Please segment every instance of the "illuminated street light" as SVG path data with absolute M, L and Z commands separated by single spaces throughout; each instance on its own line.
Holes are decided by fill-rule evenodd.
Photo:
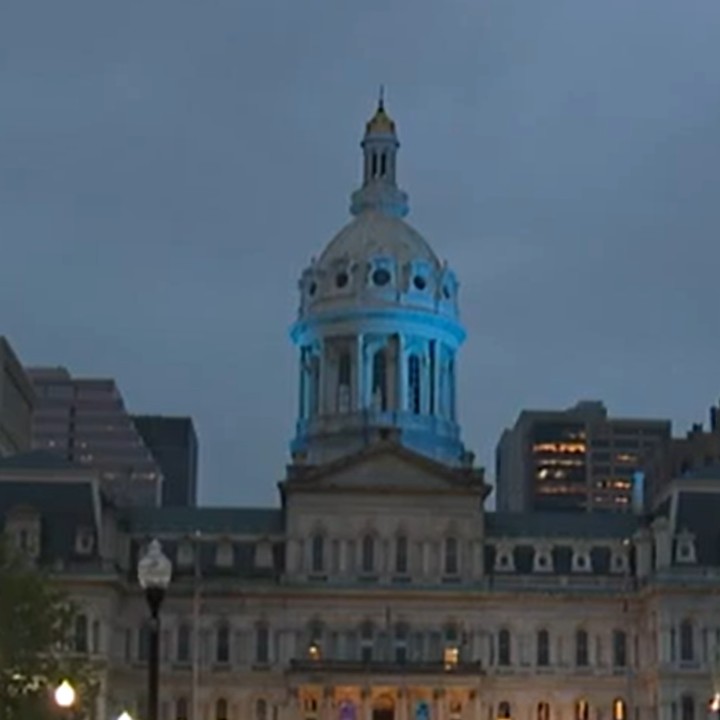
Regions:
M 132 717 L 127 711 L 123 711 L 120 716 L 118 716 L 117 720 L 134 720 Z
M 55 689 L 54 695 L 55 703 L 62 708 L 70 708 L 75 704 L 76 698 L 76 692 L 75 690 L 68 680 L 63 680 L 61 684 Z

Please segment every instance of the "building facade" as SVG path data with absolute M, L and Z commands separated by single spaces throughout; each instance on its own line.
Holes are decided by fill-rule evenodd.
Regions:
M 142 415 L 135 415 L 131 417 L 137 430 L 159 466 L 163 476 L 162 505 L 177 507 L 195 507 L 197 502 L 198 442 L 192 419 L 188 417 L 175 417 Z
M 394 125 L 381 105 L 367 127 L 363 143 L 364 183 L 351 202 L 354 218 L 301 278 L 301 310 L 292 334 L 298 350 L 301 395 L 291 462 L 279 487 L 280 504 L 271 508 L 121 508 L 105 500 L 97 473 L 48 454 L 0 460 L 0 514 L 6 536 L 35 561 L 50 568 L 81 609 L 75 632 L 75 651 L 96 659 L 103 682 L 96 720 L 110 720 L 125 709 L 142 716 L 147 668 L 147 608 L 137 582 L 136 565 L 151 539 L 159 539 L 175 570 L 162 611 L 161 704 L 165 720 L 701 720 L 713 689 L 720 639 L 720 544 L 714 520 L 720 510 L 718 487 L 702 478 L 671 484 L 652 518 L 625 513 L 488 513 L 484 505 L 490 489 L 462 444 L 456 419 L 455 367 L 462 338 L 455 277 L 403 218 L 408 202 L 395 183 L 398 144 Z
M 158 464 L 143 441 L 125 407 L 123 399 L 113 379 L 75 378 L 63 367 L 32 367 L 27 369 L 37 397 L 33 418 L 33 448 L 57 454 L 61 458 L 97 469 L 105 491 L 118 504 L 160 504 L 162 495 L 162 473 Z
M 496 486 L 498 510 L 516 512 L 540 511 L 613 512 L 631 512 L 633 503 L 633 486 L 637 473 L 643 471 L 647 457 L 671 438 L 670 420 L 610 418 L 604 405 L 597 401 L 583 401 L 566 410 L 523 410 L 512 428 L 504 431 L 496 449 Z

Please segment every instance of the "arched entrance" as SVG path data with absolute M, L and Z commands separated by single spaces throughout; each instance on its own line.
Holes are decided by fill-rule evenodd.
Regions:
M 372 720 L 394 720 L 394 701 L 392 697 L 388 695 L 383 695 L 374 700 L 372 712 Z

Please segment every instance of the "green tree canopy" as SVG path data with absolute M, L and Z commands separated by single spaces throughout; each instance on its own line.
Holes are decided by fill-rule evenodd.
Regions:
M 53 689 L 64 679 L 68 679 L 78 692 L 79 709 L 89 706 L 95 691 L 95 683 L 91 667 L 87 659 L 68 652 L 78 610 L 43 571 L 38 569 L 22 555 L 12 551 L 8 543 L 0 540 L 0 720 L 42 720 L 59 717 L 53 701 Z

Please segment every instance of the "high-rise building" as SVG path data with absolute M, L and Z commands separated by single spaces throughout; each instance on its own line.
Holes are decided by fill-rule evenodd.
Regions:
M 0 335 L 0 457 L 6 456 L 30 450 L 32 434 L 31 428 L 34 393 L 30 382 L 20 362 L 6 338 Z
M 197 481 L 198 447 L 197 438 L 192 419 L 187 417 L 141 416 L 132 416 L 136 428 L 161 469 L 163 475 L 162 502 L 163 506 L 190 507 L 197 505 Z
M 598 401 L 583 401 L 566 410 L 525 410 L 521 412 L 514 426 L 504 431 L 496 450 L 496 489 L 498 510 L 520 512 L 551 510 L 590 511 L 626 511 L 632 508 L 634 475 L 644 467 L 645 458 L 657 445 L 670 437 L 671 423 L 667 420 L 620 418 L 609 418 L 604 404 Z
M 73 378 L 67 369 L 35 367 L 27 370 L 34 387 L 37 399 L 33 420 L 33 447 L 51 451 L 70 461 L 94 468 L 99 472 L 104 490 L 117 502 L 124 505 L 155 505 L 161 502 L 162 473 L 159 466 L 136 429 L 113 379 Z
M 645 466 L 645 494 L 648 505 L 653 504 L 675 478 L 682 477 L 690 473 L 706 472 L 711 468 L 720 468 L 720 402 L 718 405 L 711 407 L 709 413 L 709 429 L 705 429 L 702 424 L 694 424 L 685 437 L 666 438 L 664 442 L 658 445 L 646 459 Z

